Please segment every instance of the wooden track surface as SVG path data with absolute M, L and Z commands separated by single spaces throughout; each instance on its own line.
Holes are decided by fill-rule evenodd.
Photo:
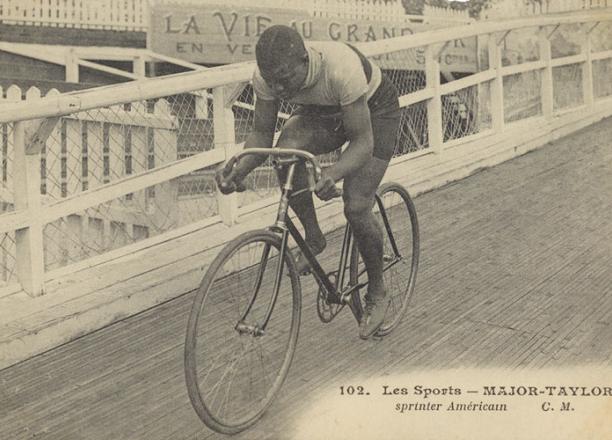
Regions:
M 596 365 L 612 366 L 612 193 L 612 119 L 607 119 L 550 145 L 437 190 L 419 196 L 415 200 L 421 227 L 421 260 L 415 295 L 408 313 L 394 333 L 377 342 L 359 340 L 355 322 L 348 311 L 326 326 L 318 321 L 313 301 L 314 285 L 310 279 L 303 278 L 304 299 L 300 337 L 292 368 L 277 400 L 261 422 L 236 438 L 252 440 L 268 438 L 292 438 L 294 423 L 320 394 L 353 376 L 370 377 L 449 367 L 531 369 Z M 189 404 L 183 374 L 183 344 L 187 318 L 193 295 L 188 294 L 36 357 L 0 371 L 0 439 L 149 439 L 203 439 L 224 437 L 207 430 Z M 329 249 L 337 247 L 342 234 L 331 234 Z M 331 250 L 324 261 L 331 262 Z

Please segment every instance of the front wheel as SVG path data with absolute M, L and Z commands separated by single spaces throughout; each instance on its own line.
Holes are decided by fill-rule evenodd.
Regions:
M 188 323 L 185 346 L 185 374 L 189 397 L 197 414 L 208 427 L 220 433 L 233 434 L 248 428 L 262 416 L 278 392 L 288 372 L 296 346 L 300 319 L 301 295 L 299 278 L 293 257 L 286 250 L 280 269 L 283 275 L 278 277 L 281 247 L 281 237 L 267 231 L 252 231 L 241 235 L 228 243 L 209 267 L 196 293 Z M 280 281 L 278 293 L 273 292 L 276 280 Z
M 382 185 L 377 192 L 377 201 L 374 207 L 374 214 L 383 233 L 383 277 L 387 295 L 391 295 L 391 303 L 382 325 L 374 335 L 381 336 L 389 334 L 399 323 L 407 308 L 414 290 L 419 258 L 419 232 L 417 216 L 415 206 L 406 189 L 397 183 L 390 182 Z M 351 262 L 351 278 L 355 283 L 358 278 L 365 276 L 365 268 L 357 250 L 352 253 Z M 357 319 L 361 319 L 363 312 L 365 289 L 361 289 L 352 296 L 352 308 L 355 312 Z

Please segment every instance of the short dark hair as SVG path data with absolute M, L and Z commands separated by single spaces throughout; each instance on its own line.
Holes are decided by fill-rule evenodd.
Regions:
M 292 59 L 302 59 L 307 53 L 302 36 L 294 29 L 284 25 L 274 25 L 263 31 L 256 45 L 256 60 L 259 67 L 265 69 L 270 69 L 276 66 L 281 62 Z

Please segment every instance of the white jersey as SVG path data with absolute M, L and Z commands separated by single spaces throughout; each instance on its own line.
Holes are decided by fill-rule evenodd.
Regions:
M 309 57 L 309 67 L 305 82 L 301 89 L 292 96 L 288 101 L 295 104 L 325 106 L 345 106 L 351 104 L 365 94 L 368 99 L 374 94 L 381 82 L 382 73 L 379 67 L 371 62 L 372 72 L 371 77 L 368 83 L 361 60 L 355 51 L 345 43 L 337 42 L 307 42 L 306 46 Z M 258 99 L 269 100 L 274 100 L 278 98 L 262 77 L 260 71 L 256 68 L 253 77 L 253 87 Z

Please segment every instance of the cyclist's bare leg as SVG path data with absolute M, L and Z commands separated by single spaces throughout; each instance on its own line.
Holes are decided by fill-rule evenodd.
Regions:
M 316 155 L 328 153 L 340 147 L 345 141 L 343 133 L 334 130 L 334 125 L 333 121 L 302 115 L 297 115 L 291 117 L 285 124 L 276 146 L 280 148 L 294 148 L 308 151 Z M 321 230 L 317 219 L 311 192 L 304 192 L 291 199 L 290 206 L 296 214 L 304 228 L 306 242 L 315 254 L 322 252 L 326 245 L 325 237 Z M 306 171 L 303 166 L 298 166 L 294 178 L 294 190 L 305 188 L 308 184 Z M 284 181 L 285 176 L 281 175 L 279 180 Z
M 376 191 L 384 175 L 389 161 L 373 157 L 371 161 L 367 164 L 357 173 L 352 176 L 346 177 L 344 181 L 344 191 L 343 196 L 345 204 L 345 215 L 352 228 L 359 250 L 365 265 L 368 276 L 368 296 L 372 299 L 381 298 L 386 293 L 383 281 L 383 232 L 372 211 Z

